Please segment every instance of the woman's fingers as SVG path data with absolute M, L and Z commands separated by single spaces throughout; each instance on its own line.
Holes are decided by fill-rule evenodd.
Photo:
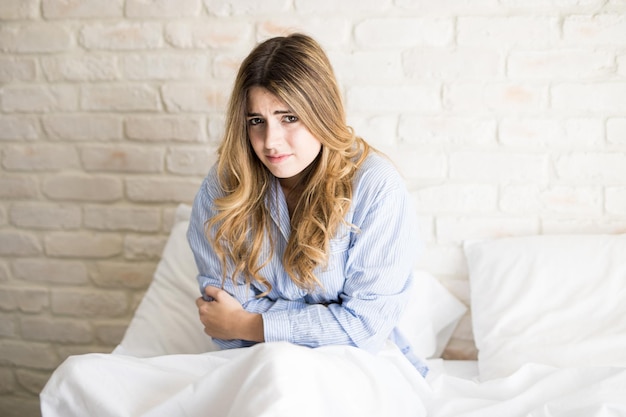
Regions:
M 227 294 L 225 291 L 219 288 L 215 287 L 209 285 L 205 287 L 205 293 L 210 299 L 219 301 L 221 298 L 223 294 Z

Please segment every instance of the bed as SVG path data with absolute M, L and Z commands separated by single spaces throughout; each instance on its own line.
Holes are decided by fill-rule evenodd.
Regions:
M 467 258 L 471 296 L 472 328 L 478 353 L 478 360 L 444 360 L 440 356 L 467 308 L 428 272 L 416 270 L 411 302 L 398 325 L 419 356 L 427 359 L 430 371 L 423 379 L 391 342 L 376 355 L 353 347 L 333 346 L 311 349 L 283 343 L 260 344 L 250 348 L 219 352 L 202 330 L 194 302 L 198 295 L 193 257 L 185 239 L 190 208 L 182 204 L 176 211 L 176 220 L 153 279 L 122 340 L 112 354 L 92 354 L 69 357 L 53 374 L 40 396 L 43 417 L 100 416 L 336 416 L 434 416 L 447 417 L 492 416 L 575 417 L 626 416 L 626 235 L 534 236 L 465 241 L 463 249 Z

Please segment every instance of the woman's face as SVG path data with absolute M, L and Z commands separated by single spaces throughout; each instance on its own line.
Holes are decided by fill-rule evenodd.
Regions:
M 248 90 L 247 111 L 247 129 L 251 144 L 256 155 L 273 175 L 281 180 L 281 184 L 286 185 L 291 181 L 297 181 L 299 175 L 315 160 L 321 149 L 321 142 L 315 138 L 289 106 L 279 98 L 264 88 L 256 86 Z

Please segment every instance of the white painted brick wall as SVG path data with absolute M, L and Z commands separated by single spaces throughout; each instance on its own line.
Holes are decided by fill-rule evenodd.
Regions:
M 607 121 L 607 142 L 614 144 L 626 144 L 626 118 L 612 118 Z
M 154 272 L 179 203 L 190 203 L 215 154 L 223 130 L 224 112 L 237 66 L 257 41 L 298 29 L 314 35 L 328 51 L 344 95 L 350 124 L 375 146 L 387 152 L 405 176 L 413 196 L 425 246 L 416 266 L 433 272 L 464 302 L 469 302 L 467 270 L 461 246 L 464 239 L 545 233 L 624 233 L 626 227 L 626 3 L 622 0 L 439 0 L 269 0 L 261 2 L 253 0 L 1 0 L 0 5 L 0 416 L 39 416 L 37 395 L 51 372 L 67 355 L 109 351 L 118 343 Z M 464 355 L 473 350 L 470 319 L 465 317 L 447 352 Z

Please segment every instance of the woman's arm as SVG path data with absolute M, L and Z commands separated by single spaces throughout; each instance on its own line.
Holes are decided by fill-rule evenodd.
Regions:
M 187 237 L 194 256 L 199 273 L 197 277 L 201 295 L 206 296 L 205 288 L 209 287 L 218 289 L 222 287 L 222 265 L 205 236 L 204 229 L 204 223 L 215 214 L 212 209 L 212 202 L 218 195 L 215 185 L 216 177 L 214 167 L 203 182 L 194 200 Z M 256 297 L 260 292 L 254 287 L 243 284 L 235 285 L 230 277 L 226 277 L 223 287 L 224 291 L 234 297 L 245 310 L 252 313 L 263 313 L 268 311 L 285 310 L 300 308 L 305 304 L 304 299 L 294 300 L 288 300 L 282 299 L 272 300 L 266 297 Z M 212 335 L 216 343 L 222 348 L 233 348 L 251 345 L 250 340 L 240 340 L 236 339 L 222 340 L 217 336 Z

